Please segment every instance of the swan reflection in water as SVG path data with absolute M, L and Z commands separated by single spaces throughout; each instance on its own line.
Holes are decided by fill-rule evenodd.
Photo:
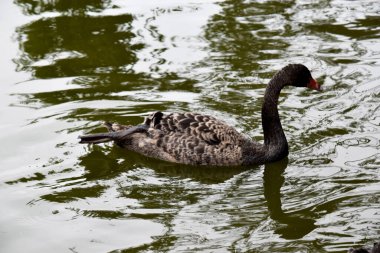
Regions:
M 303 214 L 297 212 L 290 214 L 284 213 L 282 209 L 281 196 L 280 190 L 285 180 L 283 174 L 288 164 L 288 157 L 282 160 L 274 163 L 265 164 L 264 174 L 263 178 L 264 190 L 264 195 L 267 202 L 268 206 L 269 213 L 271 218 L 279 223 L 279 227 L 275 229 L 275 233 L 286 239 L 297 239 L 301 238 L 312 231 L 316 228 L 315 220 L 308 217 L 302 217 L 306 214 Z
M 131 151 L 126 151 L 115 146 L 110 147 L 109 152 L 98 146 L 92 146 L 90 152 L 80 158 L 80 165 L 85 168 L 84 176 L 87 181 L 118 178 L 117 181 L 124 181 L 123 177 L 133 177 L 132 182 L 129 178 L 128 182 L 119 186 L 124 188 L 120 191 L 140 193 L 126 196 L 130 198 L 142 197 L 139 201 L 151 205 L 158 199 L 162 199 L 153 206 L 159 208 L 160 203 L 163 204 L 166 200 L 191 203 L 196 203 L 198 199 L 197 194 L 204 195 L 207 190 L 207 185 L 219 184 L 225 182 L 242 173 L 258 173 L 258 167 L 201 167 L 177 164 L 153 159 Z M 276 222 L 275 233 L 286 239 L 296 239 L 301 238 L 316 228 L 315 220 L 310 217 L 314 214 L 303 211 L 289 213 L 285 213 L 282 208 L 281 194 L 280 192 L 285 180 L 283 175 L 288 164 L 288 159 L 286 158 L 278 162 L 265 164 L 263 179 L 264 196 L 267 203 L 270 218 Z M 146 174 L 141 174 L 143 168 L 147 168 L 152 169 L 149 176 L 162 178 L 168 182 L 161 185 L 154 184 L 148 185 L 150 181 L 145 181 Z M 197 195 L 192 187 L 177 181 L 187 180 L 187 178 L 196 182 L 196 188 Z M 239 187 L 233 187 L 235 191 L 239 191 Z M 252 201 L 248 195 L 246 201 Z M 235 211 L 233 215 L 239 215 Z

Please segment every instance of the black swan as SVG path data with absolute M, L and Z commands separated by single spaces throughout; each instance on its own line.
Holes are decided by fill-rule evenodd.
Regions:
M 188 112 L 184 113 L 174 113 L 166 115 L 160 112 L 156 112 L 145 118 L 142 124 L 135 126 L 125 126 L 117 124 L 104 123 L 110 132 L 106 133 L 92 134 L 80 136 L 80 143 L 99 143 L 113 141 L 120 146 L 147 156 L 167 161 L 185 164 L 227 166 L 261 164 L 280 160 L 288 155 L 288 144 L 280 120 L 277 107 L 278 100 L 282 87 L 289 85 L 299 87 L 306 87 L 316 90 L 320 90 L 320 86 L 312 77 L 308 68 L 300 64 L 290 64 L 276 73 L 267 86 L 262 107 L 262 124 L 264 132 L 264 144 L 255 142 L 222 121 L 211 116 Z

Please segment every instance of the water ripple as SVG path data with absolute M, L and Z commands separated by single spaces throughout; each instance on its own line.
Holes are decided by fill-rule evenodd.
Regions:
M 377 0 L 359 1 L 336 0 L 322 1 L 212 1 L 144 1 L 96 0 L 75 2 L 59 0 L 38 1 L 17 0 L 13 3 L 4 1 L 3 8 L 21 19 L 9 23 L 13 34 L 4 35 L 3 48 L 15 50 L 11 58 L 0 61 L 5 72 L 11 63 L 14 69 L 5 73 L 0 108 L 4 121 L 0 141 L 7 147 L 1 150 L 2 207 L 0 224 L 8 230 L 1 233 L 0 240 L 5 251 L 20 251 L 19 244 L 31 252 L 52 251 L 56 246 L 74 251 L 86 251 L 89 247 L 95 251 L 189 252 L 344 252 L 355 244 L 371 244 L 379 235 L 380 144 L 379 75 L 380 71 L 379 22 L 380 5 Z M 197 168 L 158 161 L 119 148 L 111 144 L 96 146 L 78 146 L 76 137 L 84 132 L 100 131 L 99 122 L 106 121 L 138 125 L 147 114 L 157 110 L 166 112 L 195 110 L 221 118 L 258 141 L 262 141 L 260 108 L 266 85 L 275 72 L 288 63 L 302 63 L 308 66 L 325 91 L 319 92 L 285 88 L 280 98 L 279 111 L 290 146 L 289 160 L 250 168 Z

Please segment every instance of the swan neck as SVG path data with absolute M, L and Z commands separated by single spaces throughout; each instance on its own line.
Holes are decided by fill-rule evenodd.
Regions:
M 264 145 L 266 152 L 266 156 L 268 161 L 280 159 L 288 155 L 288 145 L 287 140 L 282 127 L 280 120 L 277 106 L 279 97 L 281 90 L 285 85 L 277 75 L 269 83 L 265 92 L 263 105 L 262 110 L 262 123 L 264 134 Z

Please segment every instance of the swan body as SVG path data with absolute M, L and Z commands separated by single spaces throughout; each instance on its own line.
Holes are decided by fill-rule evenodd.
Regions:
M 113 141 L 122 147 L 142 154 L 151 157 L 172 162 L 185 164 L 200 165 L 232 166 L 258 164 L 280 160 L 288 155 L 288 144 L 281 125 L 277 109 L 278 98 L 282 88 L 287 85 L 309 88 L 319 90 L 319 85 L 311 76 L 310 72 L 305 66 L 298 64 L 292 64 L 285 67 L 276 74 L 269 83 L 266 89 L 262 111 L 262 121 L 264 132 L 264 144 L 255 142 L 224 122 L 211 116 L 191 112 L 164 114 L 158 111 L 148 116 L 141 125 L 133 126 L 105 123 L 109 133 L 92 134 L 80 136 L 80 143 L 97 143 Z

